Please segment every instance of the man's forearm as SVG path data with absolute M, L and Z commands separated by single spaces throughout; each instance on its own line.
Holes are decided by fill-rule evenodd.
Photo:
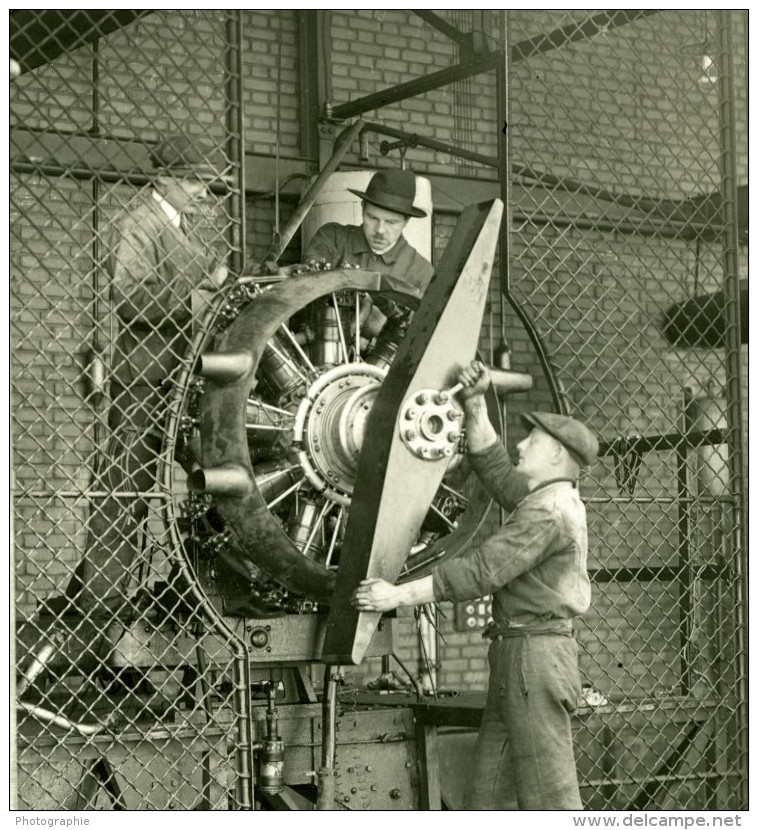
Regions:
M 433 582 L 433 577 L 429 575 L 407 583 L 394 586 L 396 592 L 397 605 L 403 607 L 420 605 L 430 603 L 435 600 Z
M 477 395 L 470 398 L 465 399 L 465 425 L 467 446 L 469 451 L 474 453 L 482 451 L 491 446 L 499 440 L 497 433 L 489 419 L 486 402 L 483 395 Z

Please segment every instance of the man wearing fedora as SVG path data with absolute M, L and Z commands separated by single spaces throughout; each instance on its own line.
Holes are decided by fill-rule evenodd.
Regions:
M 165 413 L 171 379 L 177 372 L 191 339 L 193 291 L 219 289 L 228 275 L 224 264 L 189 226 L 188 218 L 209 200 L 208 184 L 223 174 L 212 161 L 213 149 L 202 141 L 180 134 L 167 137 L 151 149 L 150 157 L 155 173 L 153 183 L 140 190 L 114 220 L 106 240 L 104 266 L 110 278 L 111 298 L 120 328 L 114 344 L 110 377 L 109 440 L 97 474 L 96 488 L 111 494 L 92 506 L 85 554 L 68 585 L 66 595 L 80 611 L 97 616 L 110 613 L 119 605 L 136 551 L 138 526 L 148 511 L 147 503 L 133 495 L 119 498 L 113 494 L 148 492 L 154 484 L 161 444 L 161 423 Z
M 411 217 L 426 217 L 425 211 L 412 205 L 416 194 L 415 175 L 410 171 L 395 169 L 380 170 L 372 176 L 366 191 L 348 190 L 362 199 L 362 222 L 360 226 L 329 223 L 319 228 L 308 246 L 303 258 L 305 262 L 322 261 L 329 263 L 331 268 L 352 267 L 381 272 L 395 278 L 402 290 L 416 297 L 421 297 L 435 272 L 432 265 L 409 244 L 402 233 Z M 377 300 L 377 306 L 371 311 L 366 330 L 371 334 L 377 334 L 387 315 L 393 313 L 393 307 L 385 301 Z
M 570 716 L 579 704 L 581 689 L 572 620 L 589 609 L 590 585 L 587 570 L 587 529 L 585 509 L 576 487 L 581 469 L 596 462 L 598 441 L 585 425 L 570 417 L 537 411 L 523 417 L 531 433 L 517 445 L 519 461 L 514 467 L 488 418 L 484 394 L 490 382 L 486 368 L 476 360 L 459 374 L 463 389 L 468 459 L 493 499 L 512 512 L 497 533 L 478 546 L 435 566 L 429 576 L 395 586 L 378 579 L 365 579 L 353 594 L 353 604 L 361 611 L 381 611 L 442 600 L 465 601 L 493 594 L 492 621 L 484 633 L 492 641 L 489 651 L 490 681 L 464 806 L 469 809 L 582 809 L 573 749 Z

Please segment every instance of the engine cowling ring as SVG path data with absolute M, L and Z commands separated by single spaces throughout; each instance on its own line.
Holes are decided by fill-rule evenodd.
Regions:
M 347 290 L 374 292 L 393 295 L 405 305 L 416 305 L 417 299 L 401 294 L 389 278 L 375 272 L 344 270 L 294 277 L 270 286 L 245 307 L 218 339 L 214 347 L 216 353 L 247 353 L 252 357 L 246 371 L 230 381 L 207 378 L 200 414 L 203 468 L 232 470 L 246 475 L 246 486 L 238 486 L 231 492 L 214 494 L 214 505 L 228 530 L 226 542 L 232 555 L 248 561 L 288 589 L 321 602 L 328 601 L 334 587 L 334 573 L 320 564 L 302 556 L 270 511 L 258 488 L 247 444 L 245 421 L 246 405 L 264 349 L 283 324 L 312 302 L 327 294 Z

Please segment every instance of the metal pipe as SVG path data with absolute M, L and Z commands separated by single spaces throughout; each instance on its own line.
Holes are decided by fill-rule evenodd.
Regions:
M 86 737 L 97 735 L 106 729 L 106 724 L 102 723 L 98 724 L 85 724 L 72 721 L 64 716 L 50 711 L 41 707 L 22 701 L 17 701 L 17 707 L 22 709 L 32 716 L 44 722 L 49 723 L 66 730 L 77 732 Z
M 602 497 L 586 496 L 582 495 L 582 499 L 583 503 L 604 504 L 676 504 L 682 503 L 695 504 L 712 504 L 730 505 L 734 501 L 729 497 L 721 497 L 714 499 L 704 499 L 698 496 L 685 499 L 675 496 L 668 497 L 656 496 L 647 497 L 643 496 L 606 496 Z
M 601 201 L 605 201 L 625 207 L 629 207 L 648 212 L 660 209 L 667 202 L 622 194 L 617 194 L 602 188 L 584 183 L 578 180 L 532 169 L 524 165 L 514 164 L 510 171 L 516 175 L 535 180 L 550 187 L 568 192 L 588 195 Z
M 582 215 L 557 214 L 553 213 L 516 211 L 513 216 L 515 223 L 529 223 L 586 230 L 616 232 L 655 237 L 681 239 L 685 240 L 702 239 L 709 235 L 716 235 L 720 226 L 670 220 L 663 220 L 659 223 L 651 223 L 643 220 L 599 218 Z
M 590 580 L 594 583 L 623 582 L 644 582 L 648 581 L 669 582 L 680 580 L 684 577 L 690 578 L 694 575 L 699 579 L 705 581 L 712 581 L 725 578 L 729 572 L 726 565 L 715 564 L 713 565 L 702 565 L 696 568 L 685 566 L 654 566 L 603 568 L 589 569 Z
M 101 244 L 100 223 L 100 180 L 95 176 L 91 183 L 92 203 L 91 236 L 92 254 L 91 258 L 93 298 L 92 303 L 93 329 L 89 370 L 90 392 L 93 396 L 93 407 L 97 414 L 103 401 L 106 381 L 106 371 L 99 331 L 100 322 L 105 316 L 102 312 L 102 295 L 100 281 Z M 92 45 L 92 122 L 88 135 L 99 136 L 100 132 L 99 116 L 100 108 L 99 83 L 99 43 L 96 39 Z M 95 417 L 93 423 L 93 438 L 95 446 L 100 446 L 102 441 L 103 419 Z
M 227 124 L 229 159 L 237 173 L 237 193 L 229 200 L 230 236 L 230 269 L 235 275 L 243 272 L 246 254 L 245 158 L 243 91 L 242 40 L 243 19 L 242 9 L 227 11 L 226 32 L 226 63 L 227 81 L 226 86 L 227 104 Z
M 510 151 L 508 129 L 510 98 L 509 89 L 508 40 L 508 26 L 507 15 L 504 10 L 500 10 L 501 49 L 497 53 L 498 57 L 496 79 L 499 139 L 499 166 L 501 198 L 505 206 L 505 215 L 500 227 L 500 288 L 524 327 L 534 347 L 547 382 L 554 408 L 560 414 L 567 414 L 568 408 L 553 366 L 539 332 L 528 314 L 515 298 L 511 290 L 509 263 L 510 228 L 511 224 L 510 207 Z
M 498 14 L 499 30 L 501 41 L 501 57 L 496 74 L 496 124 L 498 131 L 498 165 L 500 197 L 504 205 L 504 217 L 500 229 L 499 252 L 499 282 L 500 340 L 496 352 L 498 369 L 510 370 L 512 366 L 512 353 L 506 336 L 505 313 L 505 286 L 510 286 L 510 234 L 513 220 L 510 193 L 510 146 L 508 128 L 510 115 L 508 32 L 508 24 L 507 11 L 501 9 Z M 503 434 L 506 434 L 506 402 L 501 394 L 499 400 Z M 499 505 L 499 516 L 501 524 L 507 519 L 505 507 Z
M 600 33 L 606 34 L 615 28 L 629 24 L 639 18 L 658 13 L 659 9 L 643 10 L 617 10 L 603 11 L 589 18 L 544 33 L 533 38 L 515 43 L 511 50 L 511 61 L 516 62 L 523 60 L 531 56 L 553 50 L 570 43 L 591 38 Z
M 188 488 L 193 492 L 210 494 L 216 496 L 239 496 L 250 492 L 252 488 L 252 482 L 248 470 L 240 465 L 231 464 L 194 470 L 188 478 Z
M 639 454 L 655 451 L 673 450 L 682 447 L 692 448 L 705 445 L 716 445 L 724 443 L 727 437 L 722 429 L 702 430 L 689 430 L 685 432 L 654 436 L 637 436 L 621 437 L 608 441 L 600 441 L 598 455 L 601 456 L 631 452 Z
M 745 502 L 744 428 L 742 406 L 742 366 L 737 209 L 737 158 L 735 124 L 734 60 L 732 38 L 732 15 L 730 10 L 717 10 L 719 52 L 718 70 L 719 82 L 721 200 L 724 224 L 722 239 L 725 309 L 725 344 L 727 420 L 727 444 L 729 451 L 730 488 L 735 497 L 733 526 L 735 561 L 735 645 L 737 697 L 741 704 L 738 708 L 739 729 L 736 738 L 739 748 L 737 764 L 743 772 L 742 787 L 743 805 L 748 799 L 746 766 L 748 754 L 747 735 L 748 677 L 747 648 L 747 506 Z
M 419 702 L 423 701 L 425 697 L 424 690 L 418 678 L 410 672 L 406 665 L 398 656 L 394 651 L 392 657 L 404 672 L 411 682 L 415 690 L 417 699 Z
M 17 697 L 21 698 L 29 687 L 44 670 L 46 666 L 55 653 L 60 650 L 61 645 L 60 641 L 56 643 L 54 638 L 50 639 L 34 655 L 31 661 L 18 680 L 16 686 Z
M 322 746 L 321 766 L 318 771 L 318 793 L 316 809 L 322 811 L 334 809 L 336 790 L 336 784 L 334 776 L 334 764 L 336 748 L 336 706 L 337 698 L 336 689 L 338 680 L 339 666 L 325 666 L 323 695 L 322 702 Z
M 250 810 L 254 806 L 254 787 L 252 771 L 253 744 L 252 737 L 253 731 L 251 705 L 250 706 L 249 659 L 245 650 L 241 649 L 235 655 L 233 663 L 233 693 L 235 714 L 237 715 L 237 742 L 235 755 L 236 766 L 235 796 L 238 810 Z
M 480 74 L 493 69 L 497 63 L 498 57 L 496 53 L 472 61 L 458 64 L 424 76 L 334 107 L 332 109 L 332 116 L 339 120 L 347 119 L 438 88 L 452 83 L 458 80 Z
M 277 241 L 269 247 L 263 258 L 263 262 L 271 262 L 276 263 L 287 246 L 320 193 L 329 177 L 336 169 L 353 142 L 365 124 L 359 119 L 343 130 L 336 138 L 332 155 L 295 210 Z
M 430 25 L 432 26 L 463 48 L 470 46 L 471 42 L 471 37 L 469 33 L 464 33 L 433 12 L 426 10 L 413 9 L 413 13 Z
M 453 156 L 473 161 L 492 168 L 498 168 L 499 162 L 497 157 L 488 156 L 461 148 L 453 144 L 429 138 L 374 122 L 365 122 L 364 131 L 396 138 L 414 147 L 418 146 L 427 148 Z
M 197 366 L 198 374 L 219 384 L 231 383 L 240 379 L 252 369 L 253 359 L 251 352 L 241 350 L 222 352 L 208 352 L 200 356 Z
M 90 180 L 97 177 L 101 182 L 130 184 L 139 187 L 152 183 L 154 175 L 147 173 L 138 173 L 122 172 L 100 168 L 92 168 L 72 166 L 66 166 L 50 163 L 38 163 L 18 161 L 10 164 L 11 172 L 51 176 L 66 176 L 76 180 Z M 207 189 L 215 193 L 226 194 L 229 188 L 220 178 L 206 184 Z
M 213 710 L 211 700 L 212 689 L 208 679 L 208 668 L 204 649 L 202 643 L 204 628 L 201 620 L 195 627 L 194 633 L 197 638 L 195 646 L 195 650 L 197 665 L 198 679 L 201 691 L 201 708 L 205 712 L 207 725 L 213 722 Z M 210 751 L 206 750 L 202 756 L 202 791 L 201 802 L 203 810 L 210 810 L 213 806 L 210 799 L 211 771 Z
M 678 444 L 676 451 L 678 509 L 677 527 L 678 531 L 677 556 L 677 564 L 679 591 L 679 638 L 681 675 L 680 682 L 681 694 L 688 695 L 692 687 L 692 659 L 693 645 L 691 641 L 692 633 L 692 576 L 690 570 L 690 537 L 691 533 L 690 506 L 685 501 L 689 496 L 689 489 L 687 463 L 687 451 L 684 445 Z M 685 397 L 684 412 L 687 411 L 688 402 Z
M 132 499 L 138 498 L 168 501 L 172 495 L 156 491 L 148 492 L 121 490 L 117 492 L 104 490 L 74 490 L 68 491 L 64 490 L 56 491 L 34 490 L 17 490 L 17 496 L 21 498 L 25 497 L 46 498 L 85 499 L 90 500 L 96 498 L 111 497 L 117 500 L 128 498 Z
M 501 394 L 520 392 L 532 390 L 533 385 L 533 378 L 527 373 L 518 372 L 490 367 L 488 367 L 493 387 Z

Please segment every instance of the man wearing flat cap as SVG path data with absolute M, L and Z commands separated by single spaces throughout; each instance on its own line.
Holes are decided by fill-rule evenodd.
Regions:
M 416 193 L 415 175 L 410 171 L 397 169 L 380 170 L 373 175 L 365 192 L 349 188 L 350 192 L 362 199 L 362 224 L 358 226 L 327 223 L 316 232 L 303 256 L 304 262 L 323 261 L 329 263 L 331 268 L 354 267 L 383 273 L 395 278 L 401 290 L 421 298 L 434 274 L 433 266 L 410 245 L 402 233 L 411 217 L 425 217 L 427 212 L 413 205 Z M 371 334 L 377 334 L 387 316 L 396 313 L 393 305 L 378 298 L 364 329 Z
M 213 149 L 200 140 L 181 134 L 167 137 L 149 151 L 155 175 L 152 185 L 141 189 L 114 220 L 106 240 L 104 266 L 110 278 L 111 298 L 120 327 L 113 349 L 110 378 L 109 440 L 94 487 L 110 493 L 142 493 L 153 488 L 161 444 L 161 420 L 165 416 L 170 384 L 191 341 L 192 299 L 197 290 L 219 290 L 227 275 L 226 267 L 186 222 L 209 199 L 208 183 L 223 176 L 212 160 Z M 134 497 L 118 499 L 111 496 L 92 506 L 86 552 L 65 592 L 81 611 L 97 615 L 111 613 L 119 605 L 135 554 L 138 525 L 147 514 L 147 503 Z
M 596 462 L 598 441 L 583 423 L 566 416 L 536 411 L 523 417 L 531 433 L 517 445 L 519 462 L 514 467 L 488 418 L 484 394 L 491 381 L 484 366 L 475 361 L 460 373 L 469 461 L 493 499 L 512 512 L 497 533 L 478 546 L 435 566 L 429 576 L 396 586 L 377 579 L 364 580 L 353 595 L 353 604 L 361 611 L 383 611 L 441 600 L 465 601 L 492 594 L 492 622 L 484 632 L 492 641 L 489 652 L 490 682 L 465 801 L 467 809 L 582 809 L 572 744 L 570 715 L 579 704 L 581 689 L 572 620 L 589 609 L 590 585 L 587 569 L 587 529 L 585 509 L 576 486 L 581 469 Z

